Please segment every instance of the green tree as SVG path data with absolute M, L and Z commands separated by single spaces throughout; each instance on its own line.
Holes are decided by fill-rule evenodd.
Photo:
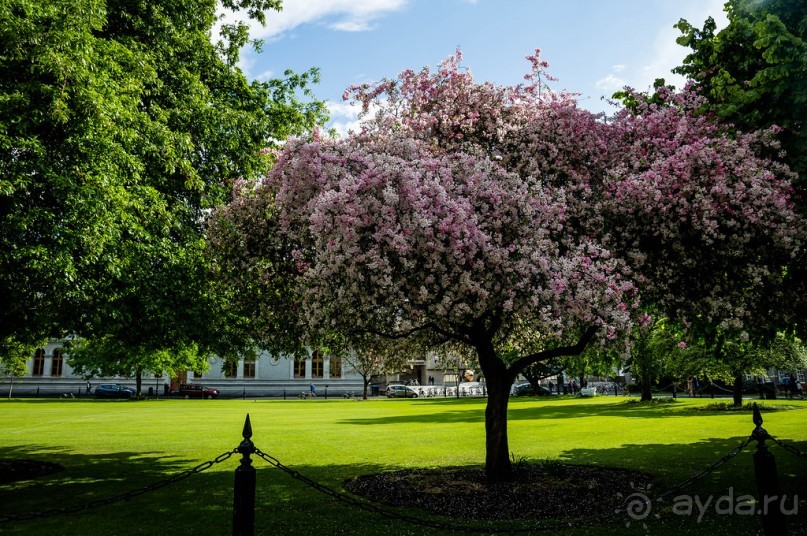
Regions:
M 730 24 L 718 33 L 713 19 L 708 18 L 701 30 L 683 19 L 675 26 L 683 33 L 676 42 L 693 50 L 674 71 L 693 80 L 695 90 L 708 99 L 703 110 L 717 115 L 731 123 L 739 130 L 748 132 L 776 127 L 782 129 L 777 135 L 784 153 L 769 155 L 785 162 L 799 176 L 794 181 L 796 203 L 802 214 L 807 214 L 807 136 L 804 129 L 807 124 L 807 11 L 802 0 L 774 0 L 762 2 L 751 0 L 730 0 L 724 5 Z M 807 255 L 803 254 L 791 264 L 784 282 L 792 301 L 793 321 L 781 328 L 790 329 L 795 325 L 803 337 L 807 332 L 807 277 Z
M 25 344 L 14 338 L 8 336 L 0 340 L 0 376 L 4 382 L 6 379 L 10 382 L 8 397 L 11 398 L 12 394 L 14 378 L 23 376 L 27 371 L 27 360 L 33 353 L 38 344 Z
M 693 50 L 674 71 L 694 80 L 696 90 L 708 99 L 707 110 L 715 113 L 743 131 L 755 131 L 776 125 L 783 129 L 780 135 L 783 148 L 786 152 L 785 160 L 800 177 L 799 184 L 803 193 L 807 162 L 807 142 L 804 131 L 807 118 L 807 11 L 802 0 L 775 0 L 763 2 L 751 0 L 730 0 L 724 5 L 730 24 L 717 33 L 714 20 L 710 17 L 700 30 L 683 19 L 675 26 L 683 33 L 676 42 Z
M 701 374 L 711 381 L 720 380 L 731 386 L 733 402 L 734 406 L 741 406 L 746 374 L 763 376 L 768 369 L 791 370 L 803 368 L 807 365 L 807 352 L 801 340 L 788 333 L 779 333 L 771 338 L 766 337 L 758 340 L 737 336 L 728 331 L 722 331 L 713 339 L 693 340 L 679 356 L 684 358 L 676 361 L 679 365 L 689 366 L 693 373 Z
M 137 395 L 142 395 L 143 376 L 147 371 L 159 376 L 166 374 L 170 375 L 177 369 L 192 370 L 202 373 L 209 367 L 205 356 L 200 353 L 198 346 L 192 343 L 187 346 L 174 345 L 174 347 L 156 350 L 146 345 L 127 346 L 111 336 L 101 338 L 77 341 L 69 346 L 69 353 L 71 365 L 75 374 L 85 377 L 122 375 L 135 378 Z
M 127 2 L 116 0 L 6 0 L 0 3 L 0 182 L 0 303 L 0 337 L 26 342 L 69 333 L 110 344 L 119 343 L 122 349 L 143 348 L 134 354 L 143 356 L 201 343 L 200 352 L 209 347 L 207 327 L 218 308 L 208 303 L 203 220 L 207 210 L 228 200 L 233 178 L 256 179 L 269 169 L 274 141 L 315 127 L 328 119 L 323 103 L 312 98 L 307 85 L 319 81 L 316 69 L 300 75 L 287 71 L 285 79 L 250 83 L 236 65 L 240 48 L 249 42 L 245 24 L 224 26 L 222 40 L 212 43 L 211 30 L 216 20 L 217 0 Z M 245 11 L 263 22 L 265 10 L 281 8 L 279 0 L 224 0 L 224 7 Z

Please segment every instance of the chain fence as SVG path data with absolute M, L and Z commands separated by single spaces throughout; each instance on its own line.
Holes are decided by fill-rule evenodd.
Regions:
M 772 436 L 769 435 L 768 438 L 776 444 L 792 454 L 793 454 L 799 457 L 803 457 L 807 456 L 807 454 L 798 450 L 794 447 L 790 445 L 786 444 Z
M 163 488 L 174 483 L 181 481 L 195 474 L 200 473 L 216 465 L 225 461 L 238 452 L 235 448 L 234 450 L 222 453 L 214 459 L 202 463 L 190 469 L 181 472 L 164 479 L 140 488 L 108 497 L 97 499 L 87 503 L 67 507 L 57 508 L 36 512 L 31 512 L 16 514 L 9 514 L 0 516 L 0 524 L 15 521 L 22 521 L 45 518 L 81 512 L 107 505 L 129 500 L 140 495 Z
M 492 531 L 502 533 L 518 533 L 544 531 L 558 531 L 572 527 L 593 526 L 601 523 L 604 518 L 613 516 L 615 514 L 608 514 L 604 516 L 564 521 L 552 521 L 542 524 L 538 523 L 519 527 L 498 527 L 491 524 L 481 524 L 475 525 L 459 523 L 455 521 L 444 521 L 412 515 L 380 505 L 334 489 L 319 483 L 280 462 L 277 458 L 256 449 L 255 454 L 271 465 L 281 470 L 293 478 L 322 493 L 340 502 L 393 520 L 406 522 L 425 527 L 456 532 L 485 532 Z
M 243 454 L 247 459 L 251 453 L 305 485 L 344 504 L 394 520 L 429 528 L 455 532 L 494 532 L 508 534 L 543 532 L 601 525 L 621 515 L 663 500 L 671 495 L 700 481 L 741 453 L 754 440 L 761 441 L 770 440 L 788 452 L 802 458 L 806 454 L 766 433 L 760 437 L 756 431 L 749 437 L 703 469 L 663 492 L 650 497 L 640 493 L 630 495 L 619 508 L 605 514 L 558 521 L 554 520 L 528 522 L 523 520 L 478 522 L 474 524 L 459 522 L 453 519 L 436 519 L 430 514 L 426 517 L 408 514 L 397 507 L 384 506 L 322 484 L 289 467 L 273 456 L 256 448 L 250 442 L 246 452 L 242 446 L 223 453 L 192 468 L 140 488 L 78 505 L 26 513 L 0 515 L 0 524 L 15 521 L 26 521 L 82 512 L 131 499 L 189 478 L 229 459 L 235 454 Z M 245 431 L 245 441 L 248 437 Z
M 431 528 L 460 532 L 477 532 L 492 531 L 503 534 L 532 532 L 555 531 L 572 527 L 576 528 L 600 525 L 620 515 L 628 513 L 629 509 L 655 502 L 660 502 L 670 495 L 690 486 L 709 475 L 735 457 L 747 447 L 754 438 L 749 437 L 701 471 L 665 491 L 652 497 L 646 497 L 637 504 L 635 500 L 630 502 L 626 501 L 622 506 L 607 514 L 563 521 L 544 523 L 531 523 L 527 526 L 511 527 L 498 526 L 494 524 L 476 525 L 442 521 L 414 516 L 384 507 L 323 485 L 307 477 L 285 465 L 276 458 L 256 448 L 255 454 L 271 465 L 286 473 L 293 478 L 338 501 L 384 517 Z M 788 450 L 801 454 L 790 446 Z

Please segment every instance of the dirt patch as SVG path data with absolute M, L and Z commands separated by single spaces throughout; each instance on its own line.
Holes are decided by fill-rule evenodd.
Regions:
M 516 469 L 515 480 L 505 483 L 492 483 L 488 481 L 482 468 L 463 467 L 407 470 L 355 477 L 346 483 L 347 490 L 376 502 L 397 506 L 421 508 L 440 515 L 482 520 L 512 520 L 561 519 L 605 515 L 621 507 L 626 497 L 649 488 L 652 480 L 646 474 L 620 469 L 550 463 L 539 464 L 520 464 Z
M 64 467 L 56 463 L 32 460 L 0 460 L 0 484 L 5 484 L 24 480 L 28 480 L 56 473 L 64 470 Z

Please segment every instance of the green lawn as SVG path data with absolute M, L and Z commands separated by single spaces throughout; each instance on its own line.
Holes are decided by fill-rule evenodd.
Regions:
M 484 399 L 350 400 L 313 400 L 164 400 L 139 402 L 80 400 L 0 400 L 0 459 L 48 460 L 62 464 L 66 471 L 38 479 L 0 485 L 0 515 L 73 506 L 126 492 L 194 467 L 238 446 L 246 413 L 250 413 L 255 446 L 311 479 L 338 490 L 345 479 L 358 475 L 400 468 L 482 464 L 484 457 Z M 509 427 L 511 453 L 517 459 L 632 468 L 654 475 L 656 491 L 662 491 L 707 467 L 745 439 L 754 428 L 750 412 L 697 411 L 714 400 L 683 398 L 674 403 L 649 406 L 627 403 L 624 397 L 573 398 L 555 397 L 543 399 L 520 398 L 511 400 Z M 168 487 L 121 502 L 74 514 L 29 521 L 0 524 L 0 534 L 86 535 L 173 534 L 229 534 L 231 523 L 232 481 L 238 457 L 234 457 Z M 344 505 L 258 459 L 254 459 L 258 472 L 256 534 L 272 535 L 297 534 L 395 535 L 450 534 L 386 518 Z M 601 527 L 565 530 L 569 534 L 756 534 L 760 526 L 757 516 L 718 514 L 710 507 L 701 518 L 673 513 L 661 505 L 644 522 L 620 515 Z M 755 493 L 751 446 L 707 478 L 678 493 L 702 498 Z M 807 401 L 766 401 L 765 406 L 787 405 L 794 409 L 763 412 L 764 427 L 774 436 L 807 452 Z M 807 533 L 806 460 L 774 446 L 783 494 L 800 496 L 790 534 Z

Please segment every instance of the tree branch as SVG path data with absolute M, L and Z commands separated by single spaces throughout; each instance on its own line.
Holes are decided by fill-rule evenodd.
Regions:
M 528 355 L 520 358 L 507 369 L 514 377 L 522 370 L 535 363 L 558 357 L 565 356 L 577 355 L 583 352 L 598 330 L 594 325 L 585 331 L 576 344 L 568 346 L 559 347 Z

